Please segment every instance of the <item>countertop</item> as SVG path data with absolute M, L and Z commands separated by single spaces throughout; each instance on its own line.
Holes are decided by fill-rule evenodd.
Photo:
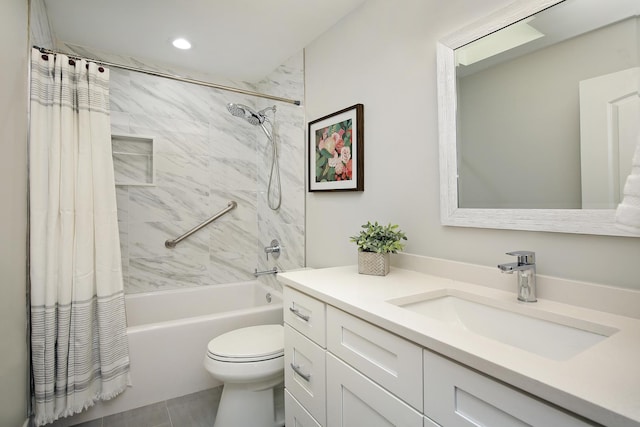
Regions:
M 518 303 L 515 293 L 408 270 L 393 268 L 386 277 L 357 274 L 357 266 L 278 273 L 278 279 L 284 284 L 316 298 L 431 350 L 591 420 L 611 427 L 640 426 L 640 320 L 542 299 L 535 303 Z M 567 360 L 554 360 L 436 321 L 393 304 L 387 301 L 423 293 L 443 290 L 455 290 L 498 301 L 501 307 L 517 310 L 532 310 L 551 319 L 556 316 L 599 325 L 616 330 L 611 336 Z

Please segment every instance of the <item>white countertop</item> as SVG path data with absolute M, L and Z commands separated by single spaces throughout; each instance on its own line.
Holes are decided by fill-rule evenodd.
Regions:
M 350 266 L 313 270 L 304 270 L 277 274 L 282 283 L 381 327 L 422 346 L 606 426 L 640 426 L 640 320 L 542 299 L 535 303 L 518 303 L 515 293 L 412 271 L 394 268 L 384 277 L 357 274 L 357 266 Z M 567 360 L 552 360 L 458 328 L 452 327 L 387 302 L 391 299 L 446 289 L 450 289 L 471 293 L 498 301 L 504 307 L 512 306 L 516 309 L 534 310 L 550 318 L 556 315 L 594 323 L 618 330 L 613 335 Z

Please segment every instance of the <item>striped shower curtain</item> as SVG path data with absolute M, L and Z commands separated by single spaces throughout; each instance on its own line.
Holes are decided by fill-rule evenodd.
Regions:
M 64 55 L 46 55 L 33 48 L 32 55 L 29 167 L 31 319 L 33 391 L 35 424 L 39 426 L 86 409 L 99 399 L 110 399 L 123 391 L 129 383 L 129 362 L 114 180 L 111 151 L 109 105 L 109 72 L 96 64 L 81 60 L 71 60 Z

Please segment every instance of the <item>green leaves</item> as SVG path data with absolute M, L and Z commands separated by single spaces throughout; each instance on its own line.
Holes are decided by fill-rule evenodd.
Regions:
M 327 159 L 324 160 L 334 157 L 333 156 L 333 154 L 328 152 L 326 149 L 322 149 L 320 152 L 321 156 Z
M 400 241 L 407 240 L 405 233 L 400 230 L 398 225 L 389 224 L 386 226 L 379 225 L 377 221 L 375 223 L 367 222 L 367 224 L 360 226 L 364 229 L 358 235 L 350 237 L 350 241 L 355 242 L 359 250 L 365 252 L 388 253 L 396 253 L 404 249 L 404 244 Z

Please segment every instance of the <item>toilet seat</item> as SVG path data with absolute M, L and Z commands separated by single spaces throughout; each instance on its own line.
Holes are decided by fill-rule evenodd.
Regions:
M 208 343 L 206 355 L 204 359 L 204 367 L 215 379 L 224 383 L 223 390 L 214 426 L 219 427 L 254 426 L 259 427 L 282 427 L 285 421 L 280 418 L 274 419 L 276 408 L 275 397 L 279 388 L 281 394 L 284 377 L 284 327 L 280 324 L 275 325 L 263 325 L 237 329 L 214 338 Z
M 265 361 L 281 357 L 284 355 L 284 338 L 283 327 L 280 325 L 259 325 L 238 329 L 221 335 L 213 339 L 208 343 L 207 350 L 207 357 L 214 360 L 227 363 L 245 363 Z
M 207 352 L 207 357 L 213 360 L 228 363 L 246 363 L 266 361 L 279 358 L 284 356 L 284 352 L 277 353 L 269 357 L 226 357 L 214 354 Z

